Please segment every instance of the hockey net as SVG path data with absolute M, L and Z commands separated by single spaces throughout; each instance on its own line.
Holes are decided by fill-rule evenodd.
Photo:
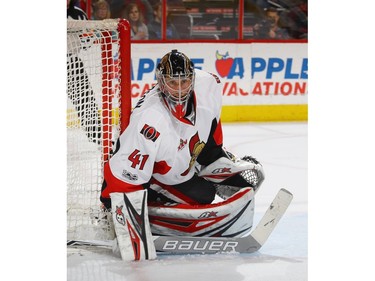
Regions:
M 103 176 L 103 165 L 107 161 L 116 140 L 128 124 L 131 108 L 130 85 L 130 26 L 126 20 L 111 19 L 102 21 L 89 21 L 67 20 L 67 27 L 67 240 L 108 240 L 114 238 L 114 230 L 110 222 L 111 216 L 103 211 L 99 200 Z

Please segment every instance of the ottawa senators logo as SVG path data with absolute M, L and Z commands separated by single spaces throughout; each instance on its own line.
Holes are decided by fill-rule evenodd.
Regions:
M 160 134 L 154 127 L 150 126 L 147 124 L 145 124 L 140 132 L 145 138 L 153 141 L 154 142 L 156 141 Z
M 199 155 L 203 149 L 205 145 L 206 144 L 202 141 L 200 141 L 199 137 L 198 132 L 190 139 L 189 144 L 189 148 L 191 157 L 188 169 L 180 175 L 183 176 L 187 175 L 187 174 L 194 164 Z

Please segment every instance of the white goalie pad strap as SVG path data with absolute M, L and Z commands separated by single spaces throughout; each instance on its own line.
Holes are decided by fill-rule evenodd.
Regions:
M 238 159 L 234 161 L 224 157 L 222 157 L 217 160 L 209 165 L 203 168 L 197 175 L 203 177 L 212 182 L 219 183 L 232 176 L 246 170 L 250 170 L 254 169 L 258 170 L 263 168 L 261 165 Z
M 156 259 L 156 252 L 152 237 L 148 216 L 147 199 L 147 190 L 140 190 L 135 192 L 125 193 L 110 193 L 111 200 L 114 226 L 117 239 L 122 259 L 127 261 L 151 259 Z
M 242 189 L 228 199 L 218 203 L 201 205 L 174 204 L 169 206 L 163 205 L 149 205 L 149 214 L 151 230 L 154 235 L 167 235 L 190 236 L 239 237 L 243 236 L 250 231 L 253 223 L 254 209 L 254 192 L 252 188 L 248 187 Z

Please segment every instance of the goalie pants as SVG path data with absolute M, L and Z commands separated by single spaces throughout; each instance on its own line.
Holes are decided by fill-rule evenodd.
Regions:
M 201 204 L 208 204 L 212 202 L 215 198 L 216 189 L 213 183 L 206 180 L 196 175 L 194 175 L 191 179 L 183 183 L 175 185 L 166 185 L 157 181 L 156 179 L 152 178 L 148 187 L 148 194 L 149 202 L 154 202 L 158 201 L 165 202 L 175 202 L 188 204 L 192 205 Z

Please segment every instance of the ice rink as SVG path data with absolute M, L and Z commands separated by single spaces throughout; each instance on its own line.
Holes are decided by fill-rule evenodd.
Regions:
M 67 281 L 90 281 L 161 281 L 250 281 L 302 281 L 307 280 L 308 255 L 307 246 L 308 237 L 307 232 L 308 209 L 307 188 L 307 136 L 308 129 L 307 122 L 288 123 L 240 123 L 223 125 L 224 145 L 230 151 L 240 156 L 245 155 L 251 155 L 255 157 L 263 164 L 266 176 L 265 180 L 256 196 L 254 224 L 255 226 L 280 188 L 287 188 L 294 196 L 291 205 L 265 244 L 258 252 L 251 254 L 180 255 L 159 255 L 157 260 L 126 263 L 107 250 L 68 252 L 67 263 Z

